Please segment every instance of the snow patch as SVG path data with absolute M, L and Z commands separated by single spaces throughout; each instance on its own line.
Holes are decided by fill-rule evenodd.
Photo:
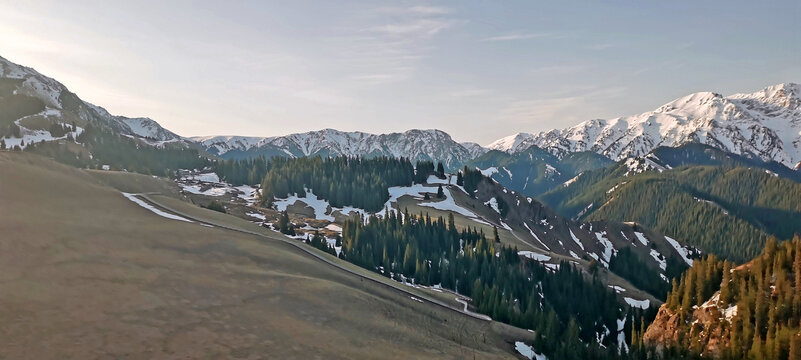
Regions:
M 646 246 L 648 245 L 648 241 L 644 234 L 639 232 L 635 232 L 635 235 L 636 237 L 642 245 Z
M 624 300 L 629 306 L 642 309 L 644 310 L 649 308 L 651 302 L 647 299 L 643 300 L 637 300 L 632 298 L 626 297 L 624 297 Z
M 688 265 L 691 266 L 693 265 L 693 260 L 689 258 L 689 253 L 688 249 L 682 246 L 675 240 L 669 237 L 665 236 L 666 241 L 671 245 Z
M 578 244 L 579 247 L 583 250 L 585 250 L 583 245 L 580 240 L 576 237 L 572 231 L 573 230 L 569 230 L 571 238 L 572 238 L 574 242 Z
M 530 360 L 534 359 L 539 360 L 547 360 L 547 357 L 544 355 L 538 354 L 534 351 L 532 347 L 520 341 L 515 341 L 515 348 L 518 353 L 524 357 Z
M 498 173 L 498 168 L 496 167 L 490 167 L 488 168 L 483 170 L 476 168 L 480 171 L 483 176 L 487 177 L 491 177 L 493 174 Z
M 297 194 L 289 197 L 286 199 L 279 199 L 274 202 L 278 211 L 285 211 L 287 207 L 298 201 L 300 201 L 313 208 L 316 220 L 321 220 L 334 221 L 334 217 L 330 215 L 326 214 L 330 205 L 329 205 L 328 201 L 318 198 L 311 190 L 307 189 L 303 198 L 298 197 Z
M 131 201 L 144 208 L 160 216 L 170 219 L 188 222 L 194 222 L 181 216 L 180 216 L 165 212 L 136 197 L 137 194 L 127 193 L 123 192 L 122 195 Z
M 667 264 L 666 259 L 656 250 L 651 248 L 650 253 L 651 257 L 659 264 L 660 269 L 665 270 L 666 270 Z
M 551 258 L 551 256 L 545 255 L 530 251 L 520 251 L 519 250 L 518 255 L 524 256 L 533 260 L 541 262 L 549 261 Z
M 496 198 L 494 197 L 492 197 L 486 202 L 484 204 L 490 207 L 496 212 L 500 215 L 500 211 L 498 206 L 498 202 Z

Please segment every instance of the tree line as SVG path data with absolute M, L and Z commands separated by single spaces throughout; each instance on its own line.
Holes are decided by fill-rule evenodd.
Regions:
M 617 330 L 616 321 L 624 316 L 615 294 L 596 278 L 590 278 L 568 262 L 562 262 L 556 270 L 550 270 L 537 262 L 521 258 L 515 248 L 502 246 L 472 227 L 457 230 L 451 213 L 447 219 L 440 217 L 435 219 L 426 214 L 413 215 L 405 211 L 399 214 L 390 213 L 385 217 L 372 216 L 368 219 L 355 219 L 347 221 L 343 227 L 341 257 L 360 266 L 396 280 L 428 286 L 436 285 L 470 296 L 478 312 L 489 315 L 495 320 L 534 330 L 538 336 L 534 346 L 539 351 L 543 351 L 553 359 L 618 358 L 616 336 L 608 336 L 599 342 L 597 334 L 609 329 Z M 654 314 L 632 309 L 637 324 Z
M 682 276 L 679 282 L 674 281 L 666 306 L 680 315 L 679 344 L 696 354 L 703 354 L 709 341 L 708 334 L 719 331 L 722 335 L 718 345 L 722 359 L 800 359 L 801 353 L 801 237 L 795 236 L 792 241 L 778 243 L 775 238 L 768 239 L 761 254 L 746 265 L 738 267 L 726 260 L 721 260 L 712 255 L 694 263 L 693 267 Z M 717 316 L 713 316 L 712 328 L 706 329 L 686 323 L 687 319 L 695 308 L 705 303 L 716 293 L 718 298 Z M 736 307 L 736 313 L 729 322 L 720 311 Z

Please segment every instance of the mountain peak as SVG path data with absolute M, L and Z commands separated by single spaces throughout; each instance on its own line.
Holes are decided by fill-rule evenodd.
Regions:
M 756 92 L 726 96 L 713 92 L 699 92 L 687 95 L 667 103 L 654 111 L 607 120 L 589 120 L 570 128 L 539 133 L 535 135 L 517 134 L 503 138 L 489 145 L 489 149 L 517 152 L 535 144 L 554 153 L 593 151 L 615 160 L 644 155 L 659 146 L 679 146 L 686 143 L 695 142 L 706 144 L 724 151 L 781 163 L 791 168 L 801 161 L 801 86 L 795 83 L 783 83 L 766 87 Z
M 524 146 L 533 138 L 532 134 L 520 132 L 500 139 L 486 146 L 489 150 L 495 150 L 507 152 L 516 152 L 524 150 L 528 146 Z
M 462 144 L 455 142 L 448 133 L 435 129 L 411 129 L 401 133 L 373 134 L 361 132 L 346 132 L 334 129 L 320 130 L 273 137 L 229 137 L 219 136 L 190 138 L 200 143 L 210 153 L 227 158 L 249 157 L 254 155 L 299 157 L 304 156 L 355 156 L 368 157 L 377 156 L 406 157 L 413 161 L 422 160 L 441 161 L 449 168 L 455 168 L 486 151 L 476 144 L 468 143 Z

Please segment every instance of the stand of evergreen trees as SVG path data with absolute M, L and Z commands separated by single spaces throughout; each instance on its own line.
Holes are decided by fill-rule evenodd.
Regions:
M 479 170 L 468 168 L 470 167 L 465 166 L 462 171 L 460 175 L 461 181 L 461 185 L 459 182 L 459 178 L 457 178 L 457 184 L 463 186 L 469 196 L 474 197 L 479 184 L 484 178 L 483 174 Z
M 281 198 L 296 194 L 301 195 L 308 189 L 312 189 L 315 195 L 328 201 L 334 207 L 354 206 L 372 212 L 380 211 L 389 198 L 388 187 L 412 185 L 415 174 L 414 168 L 409 160 L 404 158 L 399 159 L 384 157 L 365 159 L 341 157 L 325 159 L 318 157 L 288 159 L 277 157 L 271 159 L 261 187 L 263 200 L 269 207 L 274 197 Z
M 671 285 L 660 277 L 658 272 L 652 269 L 635 254 L 634 254 L 629 246 L 621 249 L 610 259 L 609 266 L 609 270 L 629 281 L 638 288 L 660 299 L 666 299 L 667 294 L 671 289 Z M 672 279 L 681 276 L 682 272 L 688 268 L 685 262 L 675 256 L 672 256 L 666 260 L 667 264 L 665 275 L 667 279 Z
M 51 157 L 60 162 L 79 167 L 99 168 L 103 165 L 110 165 L 112 169 L 164 176 L 172 176 L 177 169 L 197 169 L 202 168 L 210 164 L 210 160 L 200 155 L 197 149 L 168 144 L 163 147 L 156 147 L 144 145 L 137 140 L 120 135 L 107 128 L 89 124 L 74 141 L 83 144 L 92 156 L 88 156 L 86 151 L 80 149 L 74 154 L 67 145 L 57 142 L 46 142 L 31 144 L 24 150 Z
M 700 261 L 696 261 L 691 269 L 684 274 L 679 282 L 675 282 L 665 305 L 679 314 L 681 327 L 679 346 L 687 348 L 695 354 L 701 354 L 709 339 L 706 334 L 721 330 L 722 338 L 718 345 L 721 350 L 720 357 L 724 359 L 801 359 L 801 238 L 797 234 L 792 240 L 779 243 L 773 237 L 768 240 L 761 254 L 748 264 L 735 268 L 731 262 L 719 260 L 712 255 Z M 688 318 L 694 309 L 710 299 L 718 291 L 719 295 L 718 308 L 724 310 L 734 305 L 738 308 L 730 323 L 722 316 L 701 334 L 701 327 L 686 323 Z
M 447 221 L 441 217 L 433 219 L 426 215 L 390 213 L 386 218 L 372 216 L 366 221 L 359 219 L 347 221 L 343 227 L 341 257 L 360 266 L 400 281 L 406 281 L 429 286 L 437 284 L 443 287 L 471 297 L 478 312 L 490 315 L 494 320 L 537 331 L 537 340 L 534 346 L 538 351 L 544 351 L 551 359 L 619 358 L 615 335 L 606 336 L 599 345 L 595 334 L 617 329 L 616 320 L 622 318 L 620 304 L 612 292 L 596 278 L 589 278 L 568 262 L 561 263 L 558 270 L 552 272 L 537 262 L 521 259 L 516 248 L 503 247 L 474 228 L 457 229 L 451 213 Z M 632 309 L 637 324 L 654 316 L 653 310 L 648 314 Z
M 244 185 L 255 185 L 261 183 L 268 171 L 268 163 L 263 154 L 255 157 L 238 160 L 218 160 L 214 162 L 212 166 L 213 170 L 221 180 L 226 182 L 235 186 Z
M 565 217 L 593 220 L 634 221 L 687 243 L 700 249 L 738 263 L 745 262 L 759 254 L 769 236 L 774 236 L 780 239 L 790 239 L 796 233 L 801 233 L 801 184 L 792 180 L 774 176 L 764 170 L 738 167 L 706 166 L 679 167 L 661 172 L 651 171 L 632 176 L 626 176 L 628 169 L 624 164 L 583 173 L 570 187 L 559 187 L 539 198 Z M 606 205 L 592 207 L 586 212 L 582 211 L 592 203 Z M 618 186 L 611 194 L 608 190 Z

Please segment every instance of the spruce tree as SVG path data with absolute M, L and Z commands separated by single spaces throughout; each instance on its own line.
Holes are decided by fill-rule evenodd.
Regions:
M 732 300 L 731 283 L 731 272 L 730 274 L 731 266 L 728 261 L 724 261 L 720 291 L 719 300 L 723 307 L 726 307 Z
M 445 197 L 443 189 L 442 184 L 439 184 L 438 187 L 437 193 L 436 197 L 441 199 Z

